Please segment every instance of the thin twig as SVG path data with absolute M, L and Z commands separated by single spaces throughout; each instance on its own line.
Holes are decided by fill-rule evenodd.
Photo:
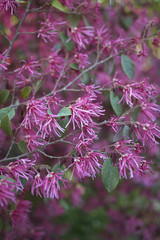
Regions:
M 104 59 L 99 62 L 95 62 L 93 65 L 86 69 L 82 72 L 70 82 L 64 87 L 61 89 L 55 92 L 59 92 L 64 91 L 77 80 L 87 72 L 91 70 L 97 66 L 106 62 L 107 61 L 108 61 L 114 57 L 119 55 L 119 53 L 112 55 Z
M 29 12 L 30 4 L 31 6 L 31 1 L 29 0 L 27 6 L 26 10 L 22 18 L 19 23 L 18 28 L 17 26 L 17 30 L 12 40 L 11 42 L 10 40 L 10 44 L 8 49 L 5 55 L 6 59 L 7 58 L 11 50 L 16 39 L 19 34 L 20 29 L 22 25 L 22 24 L 24 21 Z

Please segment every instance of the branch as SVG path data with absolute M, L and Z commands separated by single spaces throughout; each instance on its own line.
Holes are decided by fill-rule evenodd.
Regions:
M 98 62 L 96 61 L 93 65 L 86 69 L 82 72 L 70 82 L 64 87 L 61 89 L 55 92 L 59 92 L 64 91 L 77 80 L 87 72 L 91 70 L 97 66 L 104 63 L 108 61 L 114 57 L 119 55 L 121 53 L 117 53 L 117 54 L 112 55 Z
M 20 29 L 25 19 L 29 12 L 29 9 L 31 4 L 30 0 L 29 0 L 27 6 L 26 10 L 24 15 L 20 21 L 19 24 L 17 28 L 17 30 L 14 36 L 12 41 L 10 41 L 10 44 L 8 49 L 5 55 L 6 59 L 7 58 L 11 50 L 16 39 L 19 34 Z

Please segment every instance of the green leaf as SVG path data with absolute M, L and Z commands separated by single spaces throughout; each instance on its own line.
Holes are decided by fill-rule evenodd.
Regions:
M 56 170 L 59 169 L 63 171 L 66 169 L 65 165 L 60 166 L 60 162 L 59 162 L 57 163 L 56 163 L 52 169 L 52 172 L 58 171 Z
M 10 178 L 7 178 L 8 181 L 16 183 L 16 179 L 15 181 L 14 179 L 9 177 Z
M 72 40 L 71 38 L 68 42 L 67 40 L 71 37 L 66 36 L 64 32 L 61 32 L 60 35 L 61 40 L 64 45 L 68 51 L 72 52 L 74 48 L 74 45 Z
M 12 129 L 10 120 L 7 114 L 1 121 L 1 128 L 3 131 L 5 133 L 10 136 L 12 136 Z
M 67 133 L 69 128 L 69 124 L 66 128 L 66 124 L 67 125 L 69 121 L 69 117 L 67 116 L 65 117 L 64 117 L 60 120 L 58 122 L 60 126 L 64 129 L 64 132 L 61 132 L 58 128 L 58 130 L 61 135 L 60 139 L 61 138 L 65 137 L 65 136 Z
M 112 162 L 110 158 L 108 158 L 104 161 L 102 169 L 102 180 L 104 184 L 104 185 L 109 193 L 111 193 L 116 187 L 119 181 L 119 172 L 117 167 L 112 165 Z
M 51 5 L 57 9 L 63 12 L 68 12 L 69 10 L 70 9 L 66 6 L 64 6 L 61 4 L 62 3 L 57 0 L 52 0 Z
M 133 123 L 140 112 L 140 109 L 138 107 L 134 109 L 131 114 L 131 120 Z
M 82 79 L 81 77 L 81 82 L 85 84 L 85 85 L 89 83 L 90 79 L 90 75 L 87 71 L 85 74 L 84 72 Z
M 14 179 L 9 177 L 8 179 L 8 177 L 4 175 L 0 175 L 0 179 L 2 180 L 5 179 L 11 182 L 16 182 Z
M 88 21 L 85 16 L 83 16 L 83 20 L 84 20 L 86 26 L 90 26 L 89 22 Z
M 126 55 L 122 55 L 121 58 L 121 64 L 123 69 L 125 73 L 129 78 L 131 80 L 132 80 L 135 74 L 135 65 L 133 61 L 127 56 Z
M 79 68 L 78 64 L 74 62 L 75 63 L 71 63 L 69 66 L 73 69 L 76 70 L 79 70 Z
M 49 115 L 53 115 L 53 114 L 49 108 L 47 111 L 47 112 Z
M 16 2 L 21 3 L 28 3 L 28 1 L 19 0 L 15 0 Z
M 21 95 L 23 99 L 26 99 L 29 95 L 32 89 L 30 86 L 28 86 L 24 87 L 21 91 Z
M 10 90 L 4 89 L 0 91 L 0 103 L 3 105 L 7 100 L 9 95 L 9 91 Z
M 15 112 L 14 108 L 8 107 L 0 109 L 0 123 L 1 121 L 4 117 L 8 115 L 8 116 L 10 120 L 15 116 Z
M 122 113 L 122 105 L 117 103 L 120 101 L 120 100 L 118 96 L 115 96 L 114 92 L 112 90 L 110 93 L 110 102 L 113 109 L 117 116 L 120 116 Z
M 60 117 L 70 116 L 72 113 L 71 114 L 71 109 L 67 107 L 62 108 L 59 112 L 58 115 Z
M 128 30 L 130 28 L 133 21 L 133 19 L 129 16 L 121 16 L 120 19 L 120 23 L 125 30 Z
M 72 13 L 74 14 L 70 14 L 68 15 L 68 19 L 69 21 L 71 26 L 73 27 L 77 27 L 79 22 L 81 19 L 81 15 L 76 14 Z
M 76 157 L 77 156 L 75 148 L 72 148 L 70 152 L 70 155 L 71 153 L 73 157 Z
M 125 137 L 129 138 L 130 131 L 130 127 L 126 125 L 125 125 L 123 129 L 123 137 Z
M 56 51 L 62 48 L 62 44 L 61 43 L 57 43 L 54 48 L 55 52 Z
M 18 146 L 20 150 L 22 153 L 26 153 L 27 149 L 26 143 L 23 141 L 19 141 L 18 144 Z

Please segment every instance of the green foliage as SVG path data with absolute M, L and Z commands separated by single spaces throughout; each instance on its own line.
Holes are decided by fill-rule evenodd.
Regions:
M 73 27 L 77 27 L 79 22 L 81 19 L 81 15 L 77 14 L 70 14 L 68 15 L 68 19 L 69 21 L 71 26 Z
M 0 123 L 1 121 L 4 117 L 8 115 L 8 116 L 10 120 L 15 116 L 15 112 L 14 108 L 8 107 L 0 109 Z
M 61 32 L 60 35 L 61 40 L 64 45 L 69 52 L 72 52 L 74 48 L 74 45 L 72 39 L 69 40 L 70 37 L 66 36 L 67 35 L 63 32 Z
M 84 73 L 82 79 L 81 77 L 81 82 L 85 84 L 85 85 L 89 83 L 90 79 L 90 75 L 89 72 L 85 72 L 87 73 Z
M 52 169 L 52 172 L 56 172 L 57 171 L 58 173 L 61 169 L 63 172 L 66 168 L 65 165 L 62 165 L 62 167 L 60 162 L 59 162 L 57 163 L 56 163 Z M 58 168 L 58 171 L 57 170 Z
M 126 125 L 125 125 L 123 129 L 123 134 L 122 132 L 123 137 L 125 137 L 129 138 L 130 131 L 130 127 Z
M 3 131 L 5 133 L 10 136 L 12 136 L 12 129 L 10 120 L 8 115 L 6 115 L 1 121 L 1 128 Z
M 7 100 L 9 95 L 9 91 L 10 90 L 4 89 L 0 91 L 0 104 L 2 104 L 3 105 Z
M 63 138 L 67 133 L 69 129 L 69 124 L 66 128 L 66 124 L 67 125 L 69 121 L 69 117 L 67 115 L 64 119 L 64 117 L 60 120 L 58 121 L 60 122 L 58 122 L 60 126 L 64 129 L 66 130 L 63 132 L 62 133 L 59 129 L 60 135 L 61 133 L 61 138 Z
M 0 178 L 1 180 L 6 179 L 11 182 L 17 182 L 15 180 L 9 177 L 9 178 L 4 175 L 0 175 Z
M 12 136 L 12 129 L 10 120 L 15 116 L 15 110 L 13 108 L 7 107 L 8 108 L 4 108 L 0 109 L 0 126 L 4 133 L 5 133 L 10 136 Z
M 86 26 L 90 26 L 90 25 L 86 17 L 84 16 L 83 15 L 83 19 Z
M 19 141 L 18 144 L 18 146 L 20 150 L 22 153 L 26 153 L 27 149 L 26 143 L 23 141 Z
M 115 96 L 114 92 L 112 90 L 110 93 L 110 102 L 113 109 L 117 116 L 120 116 L 122 113 L 122 105 L 117 103 L 120 101 L 120 100 L 118 96 Z
M 32 88 L 29 86 L 24 87 L 21 91 L 21 95 L 24 100 L 28 97 L 31 92 Z
M 71 115 L 71 111 L 70 108 L 66 107 L 63 108 L 59 111 L 58 116 L 61 117 L 70 116 Z
M 110 158 L 108 158 L 104 161 L 102 169 L 102 180 L 104 184 L 105 187 L 109 193 L 113 192 L 117 185 L 118 185 L 119 179 L 119 172 L 117 167 L 112 165 L 112 162 Z
M 63 6 L 60 1 L 56 0 L 52 0 L 51 3 L 52 6 L 59 10 L 63 12 L 68 12 L 69 10 L 70 9 L 66 6 Z
M 79 67 L 77 63 L 72 63 L 69 65 L 72 69 L 76 70 L 79 70 Z
M 129 78 L 131 81 L 134 77 L 135 73 L 135 65 L 133 61 L 127 56 L 126 55 L 122 55 L 121 58 L 121 64 L 123 69 L 125 73 Z

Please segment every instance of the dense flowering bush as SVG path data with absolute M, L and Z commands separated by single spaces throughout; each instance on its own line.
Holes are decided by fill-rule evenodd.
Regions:
M 158 218 L 156 211 L 160 211 L 159 203 L 156 199 L 159 193 L 147 192 L 146 187 L 153 187 L 159 179 L 158 168 L 160 128 L 158 120 L 160 109 L 159 102 L 160 84 L 159 80 L 160 38 L 158 12 L 160 5 L 159 1 L 114 1 L 78 0 L 38 0 L 0 0 L 0 42 L 1 46 L 0 59 L 0 141 L 1 145 L 0 158 L 0 202 L 1 214 L 0 223 L 3 239 L 99 239 L 133 239 L 154 239 L 159 239 L 160 234 L 156 221 L 151 224 L 151 218 Z M 148 210 L 149 222 L 145 222 L 141 210 L 145 205 Z M 107 196 L 100 179 L 101 176 L 105 188 L 110 193 L 119 185 L 119 191 Z M 122 201 L 126 202 L 127 213 L 123 213 Z M 136 191 L 141 183 L 142 198 Z M 147 203 L 146 198 L 149 198 L 154 211 Z M 136 208 L 132 214 L 130 207 Z

